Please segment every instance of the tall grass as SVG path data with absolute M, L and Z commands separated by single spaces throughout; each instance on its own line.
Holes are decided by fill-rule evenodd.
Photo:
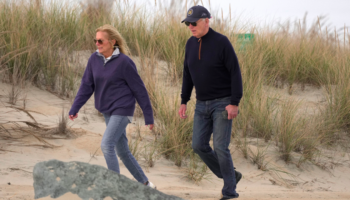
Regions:
M 36 85 L 47 89 L 54 92 L 58 92 L 67 86 L 69 90 L 72 90 L 72 71 L 69 65 L 68 56 L 74 48 L 80 48 L 77 42 L 80 38 L 79 34 L 83 32 L 78 25 L 78 14 L 75 9 L 66 9 L 66 5 L 61 4 L 54 2 L 49 6 L 45 6 L 41 4 L 35 4 L 30 1 L 0 1 L 0 28 L 1 26 L 0 52 L 1 56 L 0 63 L 5 70 L 9 82 L 15 82 L 13 75 L 17 72 L 23 79 L 32 81 Z M 60 85 L 58 84 L 59 80 L 63 80 Z
M 334 143 L 341 138 L 340 136 L 343 131 L 349 135 L 350 135 L 350 81 L 348 77 L 350 70 L 348 66 L 350 66 L 349 58 L 345 58 L 347 59 L 343 59 L 344 67 L 337 69 L 337 79 L 336 84 L 330 83 L 326 85 L 326 90 L 328 91 L 327 96 L 327 107 L 321 111 L 324 117 L 322 121 L 326 126 L 326 128 L 320 131 L 325 135 L 325 137 L 328 143 Z M 347 67 L 344 66 L 347 65 Z
M 277 135 L 276 140 L 282 159 L 286 161 L 291 161 L 291 153 L 296 150 L 297 146 L 303 138 L 305 133 L 301 131 L 304 129 L 306 122 L 303 118 L 300 118 L 297 114 L 298 106 L 299 102 L 288 101 L 282 104 L 280 113 L 280 117 L 279 121 L 277 125 Z
M 187 113 L 188 117 L 185 121 L 178 116 L 178 110 L 180 103 L 179 93 L 175 96 L 174 94 L 170 94 L 171 98 L 165 92 L 158 89 L 159 93 L 156 100 L 158 105 L 154 108 L 156 113 L 157 118 L 159 121 L 159 133 L 162 137 L 158 142 L 161 144 L 160 151 L 163 152 L 164 156 L 174 161 L 176 166 L 181 166 L 183 162 L 188 156 L 192 150 L 191 147 L 193 125 L 194 107 L 193 102 L 189 102 L 187 106 Z
M 52 88 L 60 64 L 67 66 L 68 62 L 62 59 L 62 54 L 69 55 L 73 50 L 93 49 L 94 45 L 91 41 L 94 35 L 94 30 L 99 26 L 105 23 L 113 24 L 125 37 L 134 55 L 139 52 L 144 55 L 152 49 L 157 49 L 159 59 L 165 60 L 168 64 L 167 70 L 169 75 L 175 79 L 181 78 L 185 44 L 190 34 L 186 27 L 180 22 L 183 17 L 184 8 L 168 8 L 163 7 L 151 15 L 146 9 L 118 1 L 112 6 L 84 4 L 74 6 L 53 1 L 49 4 L 37 4 L 32 1 L 23 1 L 19 3 L 14 1 L 1 1 L 0 23 L 1 27 L 1 41 L 2 65 L 6 65 L 10 74 L 16 64 L 21 66 L 21 73 L 27 73 L 28 78 L 32 78 L 37 81 L 39 72 L 43 73 L 45 84 Z M 217 16 L 220 20 L 212 20 L 213 28 L 229 37 L 235 47 L 240 47 L 236 33 L 239 29 L 247 30 L 255 34 L 251 47 L 242 52 L 238 52 L 242 64 L 250 59 L 255 59 L 254 68 L 258 66 L 264 68 L 266 75 L 284 80 L 289 85 L 296 83 L 309 83 L 317 85 L 325 84 L 329 81 L 335 84 L 336 76 L 336 69 L 346 66 L 347 62 L 337 58 L 349 55 L 348 43 L 340 41 L 340 37 L 335 33 L 325 32 L 321 19 L 308 30 L 299 23 L 295 23 L 293 27 L 288 24 L 277 30 L 264 29 L 256 27 L 239 26 L 239 22 L 233 22 L 229 19 Z M 344 35 L 345 40 L 350 36 Z

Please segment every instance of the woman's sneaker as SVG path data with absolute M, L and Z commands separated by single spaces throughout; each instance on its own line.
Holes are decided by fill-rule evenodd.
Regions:
M 146 186 L 153 188 L 154 189 L 158 189 L 156 187 L 152 182 L 148 181 Z

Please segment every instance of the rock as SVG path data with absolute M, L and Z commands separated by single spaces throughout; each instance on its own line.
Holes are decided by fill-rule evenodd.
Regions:
M 108 196 L 116 200 L 180 200 L 181 198 L 170 196 L 132 180 L 122 175 L 116 173 L 101 166 L 80 162 L 63 162 L 56 160 L 47 161 L 38 163 L 34 166 L 33 175 L 34 181 L 35 199 L 45 197 L 49 195 L 53 198 L 59 197 L 68 192 L 76 194 L 84 200 L 102 200 Z

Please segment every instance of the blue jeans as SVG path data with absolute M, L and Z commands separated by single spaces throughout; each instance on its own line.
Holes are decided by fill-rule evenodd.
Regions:
M 230 97 L 206 101 L 201 101 L 197 100 L 195 111 L 194 119 L 192 143 L 192 147 L 195 153 L 197 153 L 213 173 L 218 177 L 224 179 L 224 186 L 221 193 L 226 197 L 236 197 L 240 196 L 236 192 L 236 186 L 235 173 L 230 151 L 228 147 L 230 143 L 232 124 L 232 120 L 228 120 L 223 114 L 226 106 L 230 104 Z M 214 150 L 210 147 L 209 142 L 213 132 L 213 142 Z
M 115 171 L 120 175 L 120 170 L 118 160 L 116 156 L 116 151 L 118 156 L 122 161 L 126 167 L 138 182 L 142 183 L 146 183 L 148 180 L 143 171 L 134 157 L 131 153 L 129 149 L 128 142 L 126 135 L 126 127 L 130 121 L 127 116 L 111 115 L 107 114 L 103 114 L 107 127 L 102 139 L 101 145 L 101 149 L 103 153 L 109 170 Z

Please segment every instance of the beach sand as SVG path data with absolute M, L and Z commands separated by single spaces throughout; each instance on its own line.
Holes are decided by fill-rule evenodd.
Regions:
M 324 153 L 328 156 L 324 163 L 325 169 L 310 163 L 305 163 L 298 168 L 294 163 L 287 164 L 279 158 L 276 147 L 272 144 L 265 144 L 261 142 L 258 144 L 267 146 L 267 171 L 259 170 L 251 161 L 244 158 L 233 142 L 231 149 L 234 165 L 244 176 L 237 186 L 237 190 L 242 200 L 258 200 L 279 199 L 298 200 L 335 199 L 350 199 L 350 175 L 349 153 L 338 150 L 325 149 Z M 33 145 L 41 143 L 31 136 L 24 137 L 21 142 L 11 141 L 0 141 L 0 180 L 0 200 L 29 200 L 34 199 L 34 193 L 32 171 L 35 164 L 39 162 L 55 159 L 67 162 L 72 161 L 87 162 L 106 167 L 106 163 L 99 147 L 105 127 L 104 121 L 94 108 L 92 98 L 79 113 L 79 118 L 69 123 L 76 136 L 68 139 L 46 139 L 49 143 L 59 147 L 53 148 L 48 148 Z M 156 161 L 155 166 L 151 168 L 147 167 L 141 155 L 139 162 L 150 180 L 156 185 L 158 190 L 167 194 L 175 195 L 188 200 L 215 200 L 220 198 L 221 191 L 223 184 L 222 180 L 216 177 L 210 172 L 204 181 L 196 183 L 186 178 L 183 168 L 176 167 L 173 162 L 162 158 Z M 25 91 L 26 95 L 26 109 L 34 112 L 30 112 L 37 122 L 48 127 L 55 127 L 64 107 L 67 112 L 71 105 L 70 101 L 59 98 L 55 95 L 32 86 L 28 86 Z M 5 103 L 7 94 L 10 89 L 10 85 L 0 82 L 0 94 L 3 102 L 0 108 L 0 121 L 16 121 L 23 126 L 27 126 L 22 121 L 33 121 L 26 113 L 10 108 L 10 104 Z M 282 97 L 289 98 L 304 99 L 305 108 L 310 108 L 324 102 L 321 88 L 306 87 L 304 91 L 296 91 L 291 95 L 287 95 L 287 89 L 275 89 L 269 92 L 279 92 Z M 144 121 L 135 118 L 133 122 L 127 126 L 128 139 L 134 138 L 136 134 L 136 124 Z M 153 137 L 152 132 L 142 125 L 141 132 L 144 142 L 151 141 Z M 57 199 L 81 199 L 76 195 L 68 193 Z M 120 162 L 122 174 L 134 180 L 124 165 Z M 252 139 L 249 145 L 253 150 L 258 148 L 257 140 Z M 52 198 L 46 197 L 40 199 L 45 200 Z M 18 101 L 18 107 L 23 106 Z

